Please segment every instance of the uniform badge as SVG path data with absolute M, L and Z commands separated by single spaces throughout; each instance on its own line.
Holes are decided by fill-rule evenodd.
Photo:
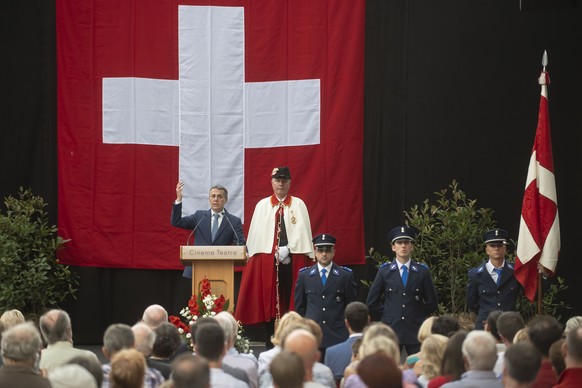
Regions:
M 291 222 L 292 224 L 296 224 L 297 221 L 294 215 L 294 213 L 291 209 Z

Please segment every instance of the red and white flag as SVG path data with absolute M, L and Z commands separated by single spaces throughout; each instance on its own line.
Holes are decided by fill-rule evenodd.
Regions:
M 180 269 L 179 246 L 185 244 L 189 233 L 169 226 L 177 179 L 185 180 L 184 214 L 208 207 L 208 188 L 217 183 L 229 188 L 228 211 L 242 217 L 247 230 L 256 201 L 271 194 L 270 175 L 274 167 L 289 166 L 292 178 L 291 194 L 304 200 L 309 209 L 313 234 L 329 233 L 338 237 L 338 262 L 342 264 L 363 264 L 365 251 L 363 229 L 363 121 L 365 1 L 325 0 L 123 0 L 112 2 L 56 0 L 58 100 L 58 225 L 61 236 L 71 240 L 58 257 L 66 264 L 102 267 Z
M 526 297 L 531 301 L 535 299 L 538 283 L 539 274 L 538 263 L 553 274 L 557 264 L 560 248 L 560 235 L 556 188 L 552 152 L 548 106 L 548 92 L 549 76 L 545 69 L 547 62 L 547 56 L 544 52 L 544 69 L 539 78 L 541 92 L 538 121 L 535 139 L 529 165 L 522 207 L 514 275 L 523 286 Z

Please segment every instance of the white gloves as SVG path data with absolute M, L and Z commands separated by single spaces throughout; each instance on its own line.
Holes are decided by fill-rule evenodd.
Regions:
M 290 252 L 287 246 L 280 246 L 276 252 L 275 251 L 275 256 L 277 260 L 281 263 L 285 265 L 289 264 L 291 260 L 289 256 Z

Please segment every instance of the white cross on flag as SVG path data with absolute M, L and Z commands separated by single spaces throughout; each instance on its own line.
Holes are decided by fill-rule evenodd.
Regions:
M 538 285 L 538 263 L 552 273 L 555 271 L 560 249 L 560 235 L 557 199 L 552 152 L 548 106 L 548 99 L 547 86 L 549 82 L 549 76 L 545 70 L 545 63 L 544 70 L 540 76 L 541 93 L 537 129 L 528 171 L 523 201 L 518 240 L 514 275 L 523 286 L 525 294 L 530 301 L 534 301 Z
M 73 0 L 57 0 L 58 141 L 59 145 L 59 234 L 70 241 L 58 257 L 66 264 L 105 267 L 180 269 L 179 246 L 185 244 L 188 233 L 169 226 L 169 220 L 177 179 L 185 180 L 183 215 L 208 207 L 208 188 L 219 183 L 230 189 L 226 209 L 242 218 L 247 231 L 256 201 L 271 194 L 270 173 L 275 166 L 290 166 L 292 179 L 291 194 L 302 198 L 308 206 L 313 234 L 328 232 L 338 237 L 338 263 L 348 264 L 364 262 L 362 196 L 364 1 L 320 0 L 255 1 L 230 0 L 177 2 L 152 0 L 105 2 L 81 2 Z

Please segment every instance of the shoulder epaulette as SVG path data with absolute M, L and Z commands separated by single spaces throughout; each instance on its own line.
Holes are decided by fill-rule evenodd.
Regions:
M 392 263 L 388 261 L 388 262 L 383 263 L 379 268 L 383 268 L 391 264 Z
M 304 267 L 300 269 L 299 272 L 302 272 L 309 269 L 311 267 Z
M 352 272 L 352 269 L 348 268 L 349 267 L 340 266 L 341 268 L 349 272 Z

